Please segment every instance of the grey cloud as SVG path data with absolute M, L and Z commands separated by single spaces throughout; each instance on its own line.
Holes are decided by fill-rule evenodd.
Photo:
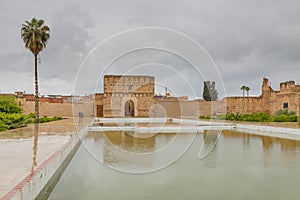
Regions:
M 93 27 L 93 22 L 87 11 L 73 6 L 68 7 L 64 7 L 57 11 L 53 13 L 53 25 L 51 28 L 51 38 L 50 40 L 44 56 L 46 66 L 44 70 L 48 69 L 45 74 L 45 77 L 56 77 L 56 70 L 60 70 L 66 77 L 70 78 L 69 75 L 73 75 L 83 58 L 86 54 L 88 50 L 88 43 L 90 39 L 89 35 L 88 30 Z
M 3 28 L 0 41 L 1 48 L 0 53 L 0 87 L 13 92 L 13 86 L 24 85 L 24 90 L 33 90 L 29 83 L 22 84 L 30 79 L 33 61 L 32 55 L 25 50 L 19 35 L 19 30 L 21 23 L 33 15 L 45 18 L 47 23 L 51 26 L 51 39 L 46 50 L 42 52 L 40 70 L 41 91 L 55 93 L 71 93 L 73 81 L 80 64 L 93 46 L 114 34 L 127 29 L 148 26 L 159 26 L 175 29 L 193 37 L 206 48 L 216 63 L 223 79 L 226 91 L 219 93 L 223 95 L 241 95 L 240 86 L 244 84 L 249 85 L 252 89 L 251 94 L 259 95 L 262 77 L 270 78 L 275 89 L 281 81 L 293 79 L 299 83 L 300 63 L 299 51 L 300 47 L 300 28 L 299 24 L 300 14 L 300 2 L 289 0 L 262 1 L 258 0 L 248 1 L 231 0 L 227 1 L 218 0 L 204 1 L 188 0 L 162 1 L 143 1 L 139 0 L 127 1 L 118 0 L 112 1 L 104 1 L 88 0 L 84 2 L 78 1 L 55 1 L 40 3 L 34 1 L 18 2 L 19 7 L 15 7 L 16 2 L 10 1 L 3 2 L 4 6 L 0 7 L 0 21 Z M 203 80 L 198 80 L 188 64 L 177 59 L 173 55 L 145 51 L 144 54 L 140 53 L 125 57 L 115 64 L 112 72 L 119 73 L 134 65 L 152 61 L 158 62 L 172 66 L 186 76 L 190 77 L 194 85 L 199 85 L 198 96 L 201 95 Z M 97 87 L 88 79 L 96 79 L 101 74 L 105 64 L 124 49 L 135 47 L 132 40 L 126 41 L 125 37 L 118 42 L 108 44 L 86 63 L 91 66 L 91 71 L 83 72 L 79 80 L 81 84 L 75 88 L 82 93 L 89 92 Z M 144 72 L 155 74 L 160 82 L 169 84 L 173 88 L 177 88 L 181 96 L 186 90 L 183 84 L 176 85 L 176 81 L 169 81 L 176 78 L 163 69 L 161 73 L 149 70 Z M 178 46 L 179 51 L 185 50 L 191 60 L 199 63 L 203 57 L 186 43 L 182 42 L 171 44 L 166 41 L 160 41 L 162 45 Z M 207 77 L 216 80 L 218 89 L 222 90 L 222 82 L 209 67 L 204 67 L 203 70 Z M 13 71 L 24 75 L 24 79 L 13 84 L 2 82 L 12 76 Z M 147 39 L 136 35 L 136 43 L 147 44 Z M 159 46 L 158 35 L 149 35 L 149 41 L 156 41 Z

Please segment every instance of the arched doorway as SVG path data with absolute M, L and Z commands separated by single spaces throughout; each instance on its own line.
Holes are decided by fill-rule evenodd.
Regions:
M 125 102 L 125 107 L 124 109 L 125 117 L 134 117 L 134 104 L 132 100 L 129 100 Z

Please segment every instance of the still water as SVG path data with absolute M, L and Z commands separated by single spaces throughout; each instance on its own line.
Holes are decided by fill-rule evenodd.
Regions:
M 97 132 L 89 133 L 72 160 L 48 199 L 80 200 L 84 199 L 123 200 L 141 199 L 148 200 L 166 199 L 174 200 L 188 199 L 192 200 L 205 199 L 220 199 L 224 200 L 241 199 L 260 199 L 281 200 L 300 199 L 300 141 L 282 139 L 252 135 L 230 131 L 223 131 L 222 135 L 206 133 L 193 135 L 188 133 L 172 134 L 168 133 L 152 135 L 142 138 L 133 137 L 129 134 L 118 132 L 101 133 Z M 116 168 L 125 171 L 141 171 L 155 168 L 163 164 L 166 165 L 169 158 L 182 151 L 183 147 L 193 136 L 197 136 L 191 145 L 178 160 L 167 167 L 150 173 L 133 174 L 121 172 L 111 168 Z M 202 143 L 210 153 L 199 160 L 199 150 Z M 168 153 L 160 153 L 167 147 L 169 147 Z M 182 142 L 174 143 L 175 139 Z M 158 152 L 156 155 L 150 152 Z

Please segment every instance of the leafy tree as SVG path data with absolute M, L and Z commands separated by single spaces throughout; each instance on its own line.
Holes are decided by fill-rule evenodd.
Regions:
M 205 81 L 204 84 L 203 95 L 203 99 L 206 101 L 211 101 L 211 98 L 208 86 L 208 81 Z
M 34 55 L 35 65 L 34 72 L 35 70 L 35 121 L 36 125 L 38 123 L 39 115 L 39 107 L 38 86 L 38 72 L 37 59 L 40 52 L 45 48 L 46 48 L 47 41 L 49 40 L 50 36 L 50 30 L 48 26 L 44 24 L 44 20 L 40 19 L 32 18 L 32 20 L 30 21 L 24 21 L 26 22 L 22 25 L 21 32 L 21 38 L 22 38 L 26 48 L 30 50 Z
M 211 84 L 210 81 L 205 81 L 204 84 L 203 95 L 203 99 L 206 101 L 216 101 L 218 98 L 218 93 L 216 89 L 215 88 L 215 83 L 213 80 Z

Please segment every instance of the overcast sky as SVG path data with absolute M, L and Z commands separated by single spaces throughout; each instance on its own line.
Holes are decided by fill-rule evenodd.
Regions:
M 202 96 L 203 80 L 215 80 L 221 97 L 242 94 L 240 87 L 247 84 L 251 89 L 250 95 L 259 95 L 263 77 L 269 78 L 274 89 L 278 89 L 280 82 L 290 80 L 300 83 L 300 1 L 294 0 L 253 0 L 249 1 L 241 0 L 175 0 L 169 1 L 157 0 L 135 0 L 131 1 L 117 0 L 86 0 L 82 1 L 76 0 L 63 1 L 59 0 L 46 1 L 34 0 L 19 1 L 13 0 L 2 0 L 0 7 L 0 21 L 1 25 L 0 38 L 0 93 L 11 93 L 15 91 L 25 91 L 32 94 L 34 90 L 33 68 L 34 59 L 32 54 L 25 48 L 20 36 L 20 29 L 25 20 L 29 20 L 33 17 L 43 18 L 51 30 L 51 38 L 46 49 L 40 54 L 41 62 L 39 70 L 40 94 L 87 94 L 102 91 L 102 74 L 127 74 L 131 75 L 140 74 L 156 76 L 156 93 L 162 93 L 167 85 L 170 92 L 175 95 L 188 95 L 193 98 Z

